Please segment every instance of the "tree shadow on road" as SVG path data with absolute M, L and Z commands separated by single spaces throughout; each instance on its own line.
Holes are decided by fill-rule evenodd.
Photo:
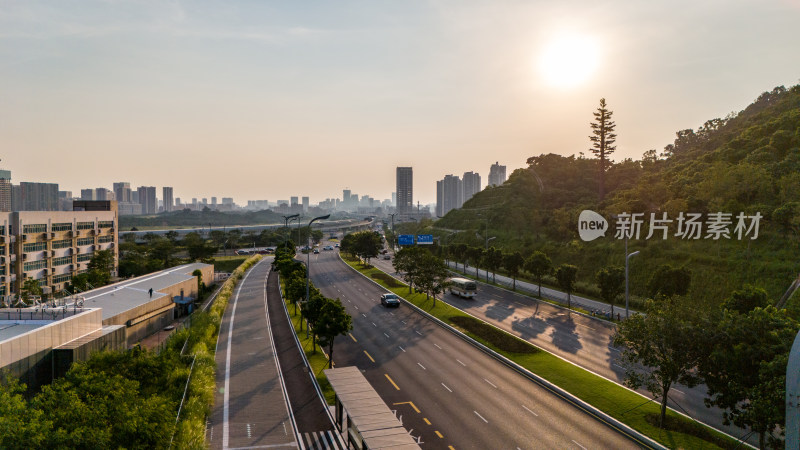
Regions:
M 550 316 L 546 321 L 549 325 L 553 327 L 550 334 L 553 343 L 557 348 L 570 353 L 577 353 L 583 347 L 580 341 L 579 336 L 576 332 L 576 327 L 575 323 L 570 315 L 566 313 Z

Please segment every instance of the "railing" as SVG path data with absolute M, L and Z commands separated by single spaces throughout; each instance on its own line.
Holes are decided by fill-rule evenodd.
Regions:
M 30 311 L 25 311 L 18 309 L 11 311 L 8 310 L 4 311 L 0 310 L 0 320 L 16 321 L 21 320 L 29 320 L 33 321 L 38 320 L 57 320 L 83 313 L 85 310 L 81 307 L 76 308 L 62 307 L 56 308 L 47 308 Z

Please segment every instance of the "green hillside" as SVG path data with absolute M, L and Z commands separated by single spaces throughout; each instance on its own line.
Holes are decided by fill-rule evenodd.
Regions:
M 660 153 L 654 150 L 646 151 L 641 160 L 624 160 L 611 165 L 606 174 L 606 198 L 601 203 L 598 196 L 598 161 L 592 158 L 546 154 L 528 158 L 528 168 L 516 170 L 504 185 L 486 189 L 436 223 L 434 230 L 448 244 L 464 242 L 470 245 L 484 246 L 475 233 L 482 233 L 488 220 L 489 235 L 498 237 L 491 243 L 505 251 L 521 251 L 525 257 L 537 249 L 548 253 L 554 264 L 569 263 L 579 266 L 579 280 L 592 284 L 596 271 L 607 265 L 624 265 L 624 241 L 614 238 L 613 231 L 595 241 L 585 242 L 578 237 L 578 216 L 583 209 L 598 211 L 611 222 L 612 213 L 646 213 L 640 239 L 629 240 L 629 251 L 642 251 L 631 262 L 631 289 L 633 294 L 645 297 L 647 281 L 658 266 L 664 264 L 691 269 L 692 275 L 691 297 L 712 306 L 746 283 L 765 288 L 776 302 L 800 270 L 800 85 L 788 89 L 781 87 L 765 93 L 743 111 L 724 118 L 709 120 L 696 130 L 682 130 L 676 133 L 676 140 Z M 745 238 L 684 240 L 675 236 L 677 218 L 680 212 L 705 214 L 718 212 L 733 213 L 733 233 L 737 213 L 762 214 L 758 239 Z M 646 241 L 650 213 L 664 213 L 672 220 L 668 238 L 662 241 L 660 232 Z M 469 230 L 449 236 L 447 230 Z

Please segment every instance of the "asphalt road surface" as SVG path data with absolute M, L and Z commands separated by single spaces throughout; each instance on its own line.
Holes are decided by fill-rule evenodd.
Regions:
M 583 412 L 404 305 L 392 310 L 380 306 L 379 295 L 385 291 L 355 272 L 339 259 L 336 251 L 323 251 L 311 257 L 311 277 L 317 287 L 328 297 L 340 298 L 353 318 L 354 329 L 351 334 L 336 338 L 334 350 L 335 366 L 358 366 L 390 408 L 394 409 L 412 436 L 420 439 L 422 448 L 486 449 L 575 448 L 638 448 L 637 444 Z
M 534 344 L 539 347 L 579 366 L 617 383 L 623 384 L 625 370 L 620 364 L 620 350 L 611 344 L 616 326 L 610 322 L 575 313 L 568 314 L 567 310 L 539 300 L 487 284 L 478 283 L 478 295 L 472 299 L 463 299 L 455 295 L 445 294 L 442 298 L 448 303 Z M 678 385 L 669 390 L 669 406 L 702 422 L 710 425 L 735 437 L 746 436 L 747 431 L 731 425 L 727 426 L 722 423 L 722 412 L 717 408 L 707 408 L 703 401 L 706 391 L 704 384 L 693 388 Z M 375 259 L 370 262 L 385 273 L 396 275 L 391 260 Z M 652 396 L 644 388 L 638 391 L 648 397 Z M 751 442 L 757 444 L 757 437 L 752 437 Z M 615 312 L 621 311 L 616 307 Z
M 296 448 L 297 444 L 292 427 L 287 404 L 281 388 L 276 362 L 276 355 L 269 332 L 266 313 L 266 278 L 270 265 L 270 259 L 264 259 L 248 271 L 232 295 L 222 321 L 217 346 L 216 358 L 217 366 L 215 404 L 208 422 L 206 442 L 210 448 Z

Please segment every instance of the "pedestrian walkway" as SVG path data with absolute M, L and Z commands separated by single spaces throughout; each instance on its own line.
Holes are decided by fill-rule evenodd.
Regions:
M 215 404 L 208 422 L 206 442 L 211 449 L 245 448 L 298 448 L 292 416 L 284 394 L 283 380 L 278 369 L 276 353 L 267 317 L 266 302 L 266 278 L 270 268 L 270 258 L 259 262 L 247 272 L 230 299 L 222 321 L 217 346 L 216 358 L 217 366 Z

